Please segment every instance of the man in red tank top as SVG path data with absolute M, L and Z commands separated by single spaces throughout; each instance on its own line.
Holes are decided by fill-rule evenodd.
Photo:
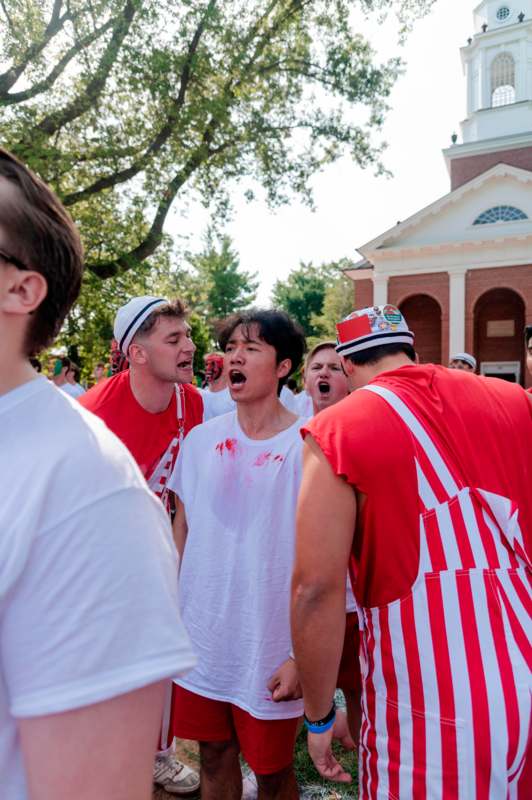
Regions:
M 181 441 L 191 429 L 203 421 L 203 402 L 200 394 L 192 384 L 195 346 L 190 337 L 190 327 L 186 320 L 186 309 L 180 300 L 169 302 L 162 298 L 145 296 L 132 299 L 117 312 L 113 333 L 123 357 L 129 359 L 129 367 L 91 388 L 80 400 L 81 404 L 101 418 L 128 448 L 138 464 L 150 487 L 170 512 L 170 496 L 166 485 L 175 463 Z M 157 756 L 154 772 L 154 781 L 176 796 L 187 796 L 199 789 L 199 775 L 177 760 L 168 751 Z M 161 747 L 168 748 L 171 744 L 171 705 L 170 697 L 161 735 Z
M 345 625 L 343 576 L 348 562 L 354 582 L 361 632 L 360 662 L 363 677 L 362 724 L 359 758 L 360 797 L 444 798 L 532 796 L 526 745 L 530 721 L 530 621 L 529 558 L 532 530 L 532 404 L 526 393 L 516 385 L 434 365 L 416 365 L 413 336 L 399 310 L 389 305 L 358 311 L 338 326 L 338 348 L 353 391 L 349 397 L 315 417 L 305 428 L 304 476 L 299 500 L 297 552 L 293 583 L 292 630 L 309 731 L 309 750 L 322 776 L 349 782 L 330 750 L 332 702 Z

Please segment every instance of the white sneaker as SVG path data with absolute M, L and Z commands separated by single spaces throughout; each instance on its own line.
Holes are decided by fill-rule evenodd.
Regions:
M 257 780 L 255 774 L 252 772 L 247 775 L 243 777 L 243 787 L 242 800 L 257 800 L 258 794 L 258 789 Z
M 154 763 L 153 782 L 157 785 L 162 787 L 167 792 L 179 796 L 186 797 L 194 794 L 198 792 L 200 785 L 200 779 L 198 773 L 176 759 L 172 753 L 164 756 L 157 756 Z

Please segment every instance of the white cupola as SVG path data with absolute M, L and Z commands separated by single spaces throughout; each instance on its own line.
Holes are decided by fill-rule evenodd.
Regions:
M 532 0 L 484 0 L 474 9 L 474 29 L 466 46 L 461 49 L 462 60 L 467 81 L 467 119 L 461 124 L 463 144 L 532 131 Z

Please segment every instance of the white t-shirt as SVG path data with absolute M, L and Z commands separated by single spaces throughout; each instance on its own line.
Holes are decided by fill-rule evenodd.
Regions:
M 302 715 L 302 700 L 274 704 L 267 686 L 271 676 L 291 653 L 289 614 L 290 587 L 294 556 L 296 502 L 302 474 L 300 420 L 273 438 L 258 441 L 248 438 L 240 428 L 236 411 L 193 428 L 184 442 L 168 485 L 184 503 L 188 527 L 188 534 L 180 575 L 181 614 L 198 657 L 198 666 L 177 683 L 194 693 L 217 700 L 230 702 L 261 719 L 293 718 Z
M 294 413 L 298 413 L 297 406 L 297 396 L 284 384 L 280 393 L 280 400 L 284 406 Z
M 205 422 L 213 418 L 233 411 L 236 407 L 236 403 L 232 398 L 228 387 L 217 392 L 213 392 L 207 389 L 200 390 L 202 396 L 204 407 L 204 414 L 203 421 Z
M 152 495 L 128 451 L 98 419 L 41 376 L 0 397 L 0 797 L 12 800 L 26 800 L 27 792 L 15 719 L 51 714 L 93 704 L 188 670 L 196 661 L 179 616 L 177 590 L 177 555 L 173 546 L 168 519 L 160 502 Z
M 74 384 L 66 383 L 59 387 L 59 388 L 67 394 L 72 397 L 76 398 L 80 396 L 85 393 L 85 389 L 78 383 Z
M 295 404 L 292 410 L 300 416 L 305 418 L 309 418 L 313 416 L 313 404 L 311 396 L 304 390 L 295 396 Z

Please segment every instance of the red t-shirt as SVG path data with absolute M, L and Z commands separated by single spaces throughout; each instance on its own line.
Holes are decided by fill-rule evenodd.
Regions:
M 356 391 L 344 400 L 314 417 L 303 430 L 312 434 L 337 474 L 343 475 L 365 498 L 353 544 L 353 554 L 356 567 L 356 596 L 363 606 L 372 607 L 389 603 L 408 593 L 417 575 L 419 556 L 419 509 L 412 435 L 397 415 L 381 397 L 366 391 Z M 530 551 L 532 532 L 532 403 L 521 387 L 498 379 L 482 378 L 460 371 L 432 365 L 411 365 L 381 374 L 372 383 L 387 387 L 398 395 L 416 415 L 444 457 L 462 479 L 463 484 L 503 495 L 517 502 L 526 547 Z
M 174 393 L 167 409 L 158 413 L 148 412 L 138 403 L 130 387 L 129 370 L 125 370 L 92 388 L 80 398 L 81 404 L 102 419 L 111 431 L 115 433 L 128 448 L 139 466 L 144 476 L 148 480 L 166 452 L 170 444 L 179 433 L 176 395 Z M 183 384 L 183 399 L 184 435 L 203 421 L 203 402 L 200 394 L 196 388 L 189 384 Z

